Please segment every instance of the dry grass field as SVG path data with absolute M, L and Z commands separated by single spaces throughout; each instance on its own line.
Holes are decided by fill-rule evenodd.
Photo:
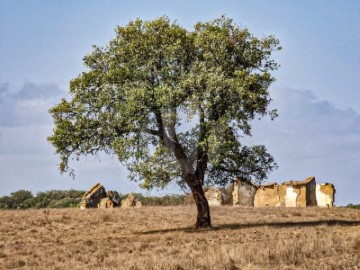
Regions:
M 0 211 L 0 269 L 189 269 L 360 269 L 360 210 L 341 208 L 325 209 L 313 208 L 235 208 L 228 206 L 212 208 L 213 229 L 196 231 L 192 228 L 195 221 L 195 206 L 181 206 L 177 207 L 146 207 L 134 209 L 59 209 Z

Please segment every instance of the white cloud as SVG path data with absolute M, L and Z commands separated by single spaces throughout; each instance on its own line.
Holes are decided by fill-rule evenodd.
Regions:
M 274 156 L 279 165 L 279 169 L 270 175 L 269 180 L 280 182 L 287 180 L 300 180 L 313 174 L 319 182 L 331 182 L 335 184 L 337 190 L 336 199 L 336 204 L 359 203 L 360 181 L 357 180 L 360 170 L 360 115 L 351 109 L 344 110 L 338 109 L 328 102 L 317 99 L 311 91 L 288 89 L 277 89 L 272 91 L 273 102 L 271 106 L 278 109 L 279 117 L 273 121 L 265 120 L 254 123 L 253 137 L 250 141 L 267 145 L 268 149 Z
M 48 143 L 46 138 L 51 135 L 53 126 L 51 117 L 47 110 L 67 94 L 54 85 L 43 85 L 27 84 L 18 92 L 10 91 L 9 84 L 0 84 L 0 187 L 0 196 L 7 195 L 16 190 L 25 189 L 34 192 L 56 189 L 77 189 L 86 190 L 94 184 L 100 182 L 109 190 L 116 190 L 122 193 L 137 192 L 141 191 L 137 184 L 126 179 L 128 174 L 125 167 L 120 164 L 116 157 L 110 157 L 104 154 L 99 155 L 100 161 L 92 156 L 81 157 L 79 162 L 73 161 L 70 165 L 75 168 L 76 177 L 75 181 L 68 174 L 60 175 L 58 168 L 59 158 L 55 154 L 55 149 Z M 175 188 L 171 186 L 166 192 L 174 192 Z M 153 194 L 159 194 L 156 190 Z
M 108 190 L 117 190 L 122 193 L 136 192 L 140 191 L 136 183 L 127 180 L 127 171 L 118 161 L 116 157 L 112 158 L 104 154 L 100 154 L 100 161 L 91 156 L 85 157 L 81 157 L 79 162 L 74 161 L 70 164 L 75 168 L 76 177 L 75 181 L 67 174 L 60 175 L 58 168 L 59 158 L 55 153 L 55 149 L 45 139 L 51 134 L 52 126 L 47 124 L 37 125 L 32 125 L 20 126 L 2 127 L 2 135 L 0 138 L 0 183 L 1 188 L 0 192 L 0 196 L 6 195 L 21 188 L 35 192 L 56 189 L 76 189 L 87 190 L 94 184 L 98 182 L 102 183 Z
M 269 181 L 301 180 L 310 175 L 314 175 L 318 182 L 331 182 L 335 184 L 337 191 L 335 204 L 359 203 L 360 183 L 358 179 L 360 172 L 360 115 L 350 109 L 344 110 L 338 109 L 328 102 L 317 99 L 311 91 L 288 89 L 275 89 L 271 94 L 274 100 L 270 107 L 278 109 L 280 116 L 273 121 L 263 120 L 254 123 L 252 143 L 265 144 L 278 163 L 280 168 L 269 176 Z M 87 189 L 96 182 L 102 182 L 107 189 L 114 189 L 124 193 L 140 191 L 136 183 L 127 180 L 127 170 L 117 161 L 116 157 L 111 158 L 105 155 L 101 155 L 101 163 L 92 157 L 82 157 L 79 162 L 74 161 L 71 165 L 75 168 L 77 176 L 74 181 L 67 175 L 60 175 L 57 166 L 59 159 L 54 153 L 54 149 L 45 139 L 52 133 L 52 121 L 47 109 L 60 100 L 66 94 L 53 85 L 48 86 L 25 85 L 22 90 L 16 93 L 10 92 L 8 85 L 0 85 L 0 174 L 1 196 L 20 189 L 28 189 L 34 192 L 52 189 Z M 159 193 L 179 191 L 174 184 L 170 188 Z M 155 191 L 151 194 L 159 194 Z
M 9 84 L 4 84 L 0 85 L 0 127 L 9 126 L 16 126 L 51 123 L 51 118 L 48 112 L 48 109 L 58 102 L 61 97 L 65 95 L 65 92 L 61 91 L 56 85 L 48 84 L 39 85 L 26 83 L 20 91 L 15 92 L 10 90 Z

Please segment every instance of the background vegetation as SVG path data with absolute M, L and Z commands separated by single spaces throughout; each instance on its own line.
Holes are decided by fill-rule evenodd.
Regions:
M 10 196 L 6 196 L 0 197 L 0 209 L 18 209 L 41 208 L 59 208 L 78 207 L 82 197 L 86 191 L 76 190 L 54 190 L 42 192 L 38 192 L 34 197 L 31 191 L 24 190 L 20 190 L 10 194 Z
M 0 209 L 24 209 L 55 208 L 64 208 L 79 207 L 79 204 L 85 192 L 81 190 L 52 190 L 38 193 L 34 196 L 31 191 L 23 190 L 19 190 L 7 196 L 0 197 Z M 173 206 L 193 203 L 192 195 L 186 195 L 174 194 L 166 195 L 162 197 L 150 196 L 145 197 L 142 193 L 133 193 L 138 200 L 142 202 L 142 205 L 149 206 Z M 127 198 L 128 194 L 119 194 L 121 199 Z
M 34 196 L 31 191 L 23 190 L 18 190 L 18 191 L 11 193 L 10 196 L 6 196 L 0 197 L 0 209 L 24 209 L 55 208 L 77 208 L 85 192 L 81 190 L 52 190 L 43 192 L 39 192 Z M 171 194 L 160 197 L 156 196 L 145 196 L 140 193 L 133 193 L 137 199 L 141 202 L 143 206 L 168 206 L 187 205 L 195 203 L 191 194 Z M 232 205 L 231 188 L 223 189 L 224 199 L 224 205 Z M 360 209 L 360 204 L 349 204 L 345 207 L 350 208 Z M 119 194 L 121 200 L 125 199 L 129 194 Z

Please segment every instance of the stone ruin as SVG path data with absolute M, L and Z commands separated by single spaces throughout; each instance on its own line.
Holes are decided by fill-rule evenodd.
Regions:
M 117 206 L 110 198 L 107 197 L 102 199 L 101 200 L 98 205 L 97 207 L 100 208 L 113 208 Z
M 80 203 L 80 209 L 93 208 L 112 208 L 121 206 L 122 207 L 129 207 L 134 206 L 139 207 L 141 206 L 141 202 L 137 200 L 134 195 L 130 194 L 127 198 L 122 201 L 117 191 L 110 191 L 106 192 L 104 187 L 100 183 L 96 183 L 89 191 L 87 191 L 84 195 Z
M 102 199 L 101 200 L 99 204 L 98 203 L 98 208 L 112 208 L 117 207 L 121 204 L 120 203 L 121 200 L 119 195 L 118 192 L 114 191 L 108 191 L 107 193 L 107 197 Z
M 325 184 L 320 184 L 316 185 L 316 193 L 317 205 L 321 207 L 329 207 L 333 206 L 333 205 L 335 198 L 334 199 L 335 193 L 335 189 L 333 184 L 327 183 L 323 183 Z
M 82 199 L 80 203 L 80 208 L 82 209 L 91 208 L 97 208 L 101 200 L 107 197 L 107 195 L 105 189 L 101 184 L 97 183 L 88 191 L 84 194 Z
M 129 194 L 125 199 L 121 201 L 121 207 L 123 208 L 136 207 L 140 207 L 142 206 L 141 202 L 137 200 L 135 195 L 133 194 Z
M 316 185 L 315 177 L 309 177 L 302 181 L 289 181 L 282 184 L 272 183 L 264 185 L 254 185 L 249 182 L 242 182 L 236 178 L 234 182 L 233 199 L 233 205 L 236 206 L 273 207 L 306 207 L 310 206 L 329 207 L 333 207 L 335 190 L 333 184 L 320 184 Z
M 231 195 L 228 189 L 213 188 L 205 188 L 205 195 L 210 206 L 222 206 L 220 205 L 231 203 L 231 197 L 233 206 L 252 207 L 307 207 L 311 206 L 326 207 L 333 207 L 335 198 L 335 189 L 333 184 L 328 183 L 320 184 L 316 184 L 315 177 L 309 177 L 302 181 L 289 181 L 281 184 L 273 183 L 262 185 L 255 185 L 250 182 L 244 182 L 237 179 L 234 180 L 233 186 L 228 186 L 233 190 Z M 126 199 L 121 200 L 119 194 L 115 191 L 106 192 L 104 187 L 101 184 L 97 183 L 88 191 L 84 195 L 80 203 L 80 209 L 93 208 L 107 208 L 120 207 L 124 208 L 137 207 L 142 207 L 141 203 L 134 194 L 129 194 Z M 192 197 L 189 197 L 189 200 L 193 201 Z
M 208 188 L 205 192 L 205 197 L 207 198 L 209 206 L 220 206 L 223 204 L 224 200 L 222 191 L 218 188 Z
M 258 190 L 255 195 L 254 206 L 259 207 L 270 206 L 297 207 L 316 206 L 316 199 L 315 188 L 316 186 L 315 177 L 310 177 L 302 181 L 292 181 L 286 182 L 280 185 L 274 184 L 259 186 Z
M 233 201 L 233 205 L 236 206 L 254 206 L 254 197 L 257 190 L 255 186 L 250 183 L 246 182 L 242 182 L 235 178 L 233 191 L 232 193 Z

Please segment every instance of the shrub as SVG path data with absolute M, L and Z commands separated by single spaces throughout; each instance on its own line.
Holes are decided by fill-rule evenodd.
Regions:
M 152 196 L 148 197 L 144 197 L 139 201 L 141 201 L 143 205 L 152 206 L 173 206 L 180 205 L 184 204 L 185 195 L 181 195 L 174 194 L 170 195 L 166 195 L 162 197 L 158 197 Z
M 351 204 L 349 204 L 345 207 L 349 208 L 360 209 L 360 204 L 355 205 L 350 203 Z

